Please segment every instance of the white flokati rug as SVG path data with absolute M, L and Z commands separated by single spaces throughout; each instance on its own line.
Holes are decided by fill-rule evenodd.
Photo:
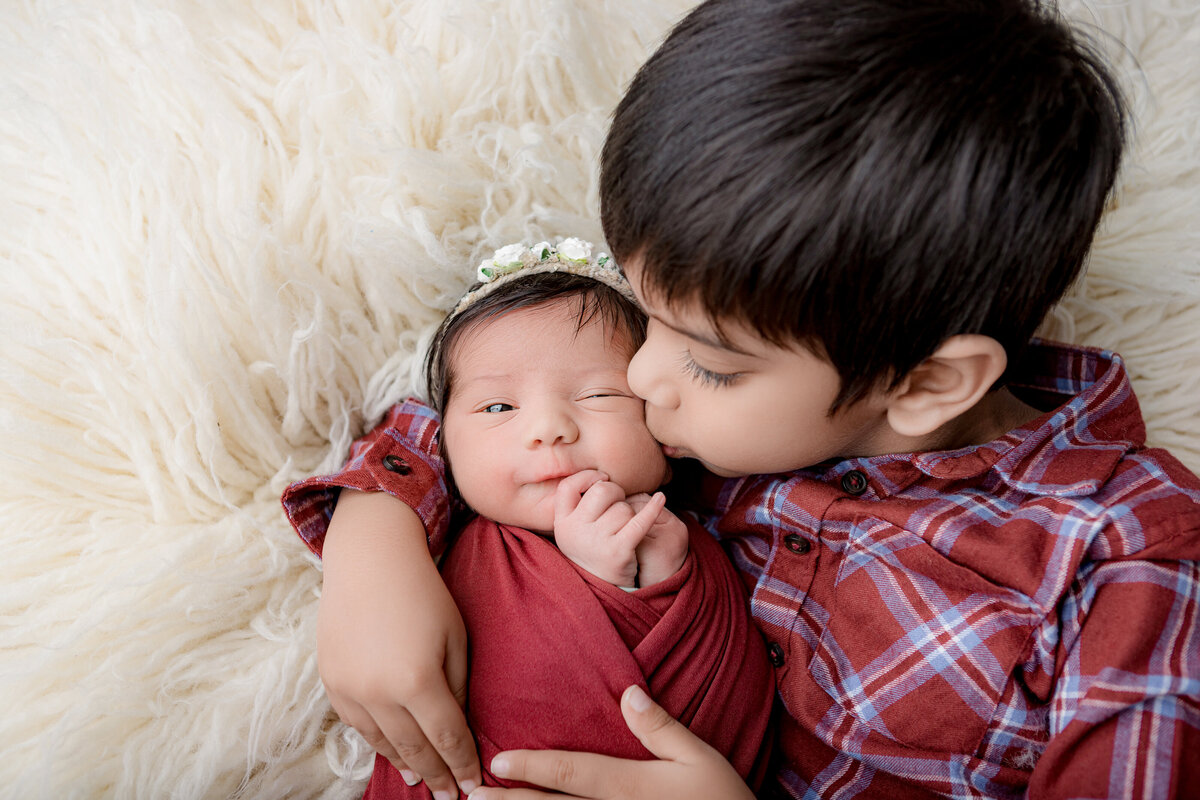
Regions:
M 611 109 L 632 72 L 689 2 L 513 0 L 183 2 L 179 0 L 13 0 L 0 6 L 0 708 L 0 798 L 347 798 L 359 795 L 371 755 L 330 716 L 316 670 L 313 637 L 320 571 L 287 527 L 276 499 L 289 480 L 337 466 L 349 440 L 410 389 L 414 352 L 480 258 L 505 241 L 575 234 L 599 240 L 595 163 Z M 1089 278 L 1049 326 L 1057 336 L 1115 347 L 1128 357 L 1155 441 L 1200 469 L 1200 7 L 1192 0 L 1135 0 L 1067 6 L 1073 16 L 1105 29 L 1137 111 L 1137 144 L 1095 253 Z

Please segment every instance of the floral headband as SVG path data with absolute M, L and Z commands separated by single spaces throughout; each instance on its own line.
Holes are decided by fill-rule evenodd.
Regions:
M 565 238 L 552 246 L 546 241 L 534 245 L 510 244 L 496 251 L 490 259 L 485 260 L 479 265 L 476 277 L 480 284 L 461 298 L 451 313 L 458 314 L 475 302 L 505 284 L 519 277 L 538 273 L 563 272 L 593 279 L 614 289 L 636 304 L 636 299 L 628 282 L 610 256 L 604 252 L 592 257 L 592 244 L 576 238 Z

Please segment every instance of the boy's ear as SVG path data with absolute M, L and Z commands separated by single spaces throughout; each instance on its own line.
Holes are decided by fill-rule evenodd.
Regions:
M 929 357 L 912 370 L 891 394 L 887 409 L 888 423 L 895 432 L 908 437 L 923 437 L 962 415 L 978 403 L 1003 373 L 1007 365 L 1007 356 L 1003 347 L 994 339 L 981 335 L 966 334 L 950 337 Z

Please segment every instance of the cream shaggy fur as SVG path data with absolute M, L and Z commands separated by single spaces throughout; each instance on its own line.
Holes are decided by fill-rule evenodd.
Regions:
M 599 241 L 595 166 L 608 115 L 633 71 L 689 1 L 270 0 L 212 3 L 177 0 L 11 0 L 0 7 L 0 328 L 0 548 L 0 798 L 350 798 L 360 793 L 371 754 L 330 715 L 314 662 L 314 626 L 321 573 L 283 520 L 276 498 L 288 481 L 337 466 L 349 441 L 413 386 L 412 368 L 424 334 L 469 280 L 472 265 L 502 242 L 573 234 Z M 1191 0 L 1133 0 L 1085 5 L 1069 3 L 1070 15 L 1103 30 L 1137 108 L 1137 143 L 1084 283 L 1048 326 L 1059 337 L 1114 347 L 1128 357 L 1154 440 L 1200 469 L 1200 7 Z

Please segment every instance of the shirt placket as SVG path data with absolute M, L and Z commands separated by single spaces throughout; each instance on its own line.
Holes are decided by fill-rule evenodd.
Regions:
M 791 481 L 786 491 L 789 502 L 784 502 L 773 520 L 776 527 L 775 542 L 764 576 L 755 593 L 756 616 L 768 623 L 768 656 L 781 681 L 797 662 L 803 668 L 811 656 L 812 644 L 820 636 L 827 612 L 821 607 L 825 584 L 832 588 L 836 562 L 826 540 L 826 525 L 837 517 L 838 501 L 861 496 L 870 486 L 864 471 L 853 469 L 820 481 L 798 479 Z M 789 508 L 821 510 L 806 520 L 803 514 L 790 515 L 785 512 Z M 809 601 L 815 590 L 818 596 Z

